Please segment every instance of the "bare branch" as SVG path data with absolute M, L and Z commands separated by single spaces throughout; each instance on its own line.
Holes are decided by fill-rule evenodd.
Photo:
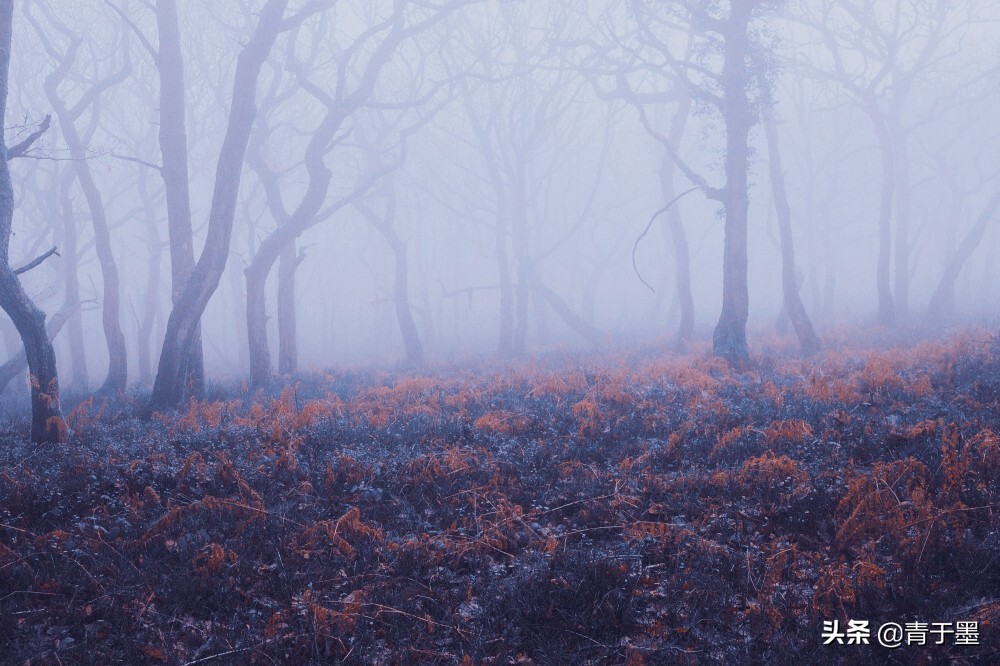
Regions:
M 46 252 L 25 265 L 16 269 L 13 271 L 16 276 L 27 272 L 38 266 L 48 258 L 53 255 L 60 256 L 56 246 L 55 246 Z
M 655 293 L 655 289 L 643 278 L 637 266 L 636 259 L 636 253 L 639 245 L 643 238 L 647 235 L 656 219 L 662 214 L 666 212 L 678 201 L 685 196 L 701 188 L 696 186 L 691 188 L 676 196 L 664 206 L 652 215 L 646 227 L 636 239 L 633 246 L 631 255 L 633 270 L 639 279 L 650 291 Z
M 158 63 L 159 53 L 139 27 L 129 18 L 124 13 L 120 8 L 109 0 L 105 0 L 105 4 L 109 6 L 133 32 L 140 41 L 143 46 L 153 59 L 154 63 Z
M 136 163 L 142 165 L 160 172 L 162 171 L 162 166 L 134 157 L 119 154 L 112 152 L 111 155 L 119 159 Z
M 14 158 L 24 156 L 31 147 L 35 141 L 39 138 L 49 129 L 51 120 L 51 114 L 47 114 L 38 129 L 30 134 L 29 136 L 19 143 L 7 149 L 7 160 L 9 161 Z
M 307 19 L 313 15 L 327 10 L 333 6 L 335 0 L 313 0 L 307 3 L 294 14 L 283 19 L 280 28 L 280 32 L 286 32 L 300 25 Z
M 725 193 L 723 189 L 711 186 L 704 177 L 693 170 L 680 156 L 674 146 L 668 138 L 657 132 L 650 122 L 646 114 L 645 107 L 641 105 L 636 105 L 640 120 L 647 133 L 663 145 L 676 165 L 689 181 L 701 189 L 707 198 L 723 202 Z

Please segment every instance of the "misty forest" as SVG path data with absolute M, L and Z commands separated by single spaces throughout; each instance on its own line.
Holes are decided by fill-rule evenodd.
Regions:
M 984 663 L 1000 659 L 1000 130 L 1000 3 L 958 0 L 0 0 L 0 335 L 0 661 L 4 664 L 417 664 Z

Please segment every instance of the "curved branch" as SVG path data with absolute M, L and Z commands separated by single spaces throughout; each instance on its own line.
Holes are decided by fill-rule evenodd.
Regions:
M 699 186 L 695 186 L 674 197 L 671 201 L 652 215 L 646 227 L 637 238 L 633 246 L 631 256 L 633 269 L 640 281 L 655 294 L 655 289 L 642 277 L 637 267 L 636 260 L 636 253 L 638 246 L 641 241 L 648 233 L 657 217 L 666 212 L 678 201 L 686 195 L 698 190 L 703 189 Z

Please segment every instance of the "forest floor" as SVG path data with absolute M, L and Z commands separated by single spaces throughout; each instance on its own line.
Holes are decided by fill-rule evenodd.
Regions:
M 142 399 L 82 402 L 68 417 L 73 443 L 57 450 L 27 444 L 24 415 L 10 416 L 0 428 L 0 664 L 509 664 L 1000 663 L 1000 347 L 987 332 L 969 332 L 942 342 L 826 351 L 808 361 L 774 354 L 737 370 L 706 354 L 537 361 L 473 371 L 315 375 L 269 394 L 214 388 L 215 398 L 191 403 L 178 412 L 141 417 Z M 904 630 L 898 649 L 879 646 L 887 622 Z

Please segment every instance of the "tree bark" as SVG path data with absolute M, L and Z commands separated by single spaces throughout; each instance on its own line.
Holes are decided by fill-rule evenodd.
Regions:
M 749 306 L 747 267 L 748 181 L 748 135 L 754 122 L 748 98 L 749 75 L 747 61 L 750 54 L 748 28 L 755 3 L 732 0 L 730 4 L 730 15 L 725 23 L 724 56 L 722 67 L 723 106 L 722 110 L 726 135 L 725 171 L 726 183 L 723 194 L 725 214 L 725 229 L 723 267 L 723 303 L 720 318 L 713 333 L 713 352 L 732 362 L 742 363 L 750 358 L 745 332 Z
M 18 376 L 22 374 L 28 366 L 27 357 L 23 347 L 18 353 L 0 366 L 0 393 Z M 80 306 L 64 303 L 62 307 L 49 318 L 46 327 L 47 336 L 50 340 L 54 340 L 67 322 L 75 317 Z
M 172 305 L 178 303 L 186 283 L 194 268 L 195 258 L 190 203 L 188 157 L 186 130 L 186 90 L 184 86 L 184 66 L 182 53 L 176 0 L 156 0 L 156 11 L 159 47 L 156 58 L 159 80 L 160 117 L 158 138 L 161 155 L 161 173 L 165 189 L 170 250 Z M 194 393 L 200 392 L 204 384 L 204 362 L 200 326 L 196 326 L 192 334 L 188 350 L 186 383 Z
M 59 383 L 54 350 L 45 328 L 45 315 L 29 298 L 11 267 L 9 259 L 9 245 L 12 229 L 14 199 L 5 141 L 0 137 L 0 238 L 0 305 L 11 318 L 24 344 L 30 379 L 32 416 L 31 439 L 37 443 L 60 443 L 67 440 L 67 429 L 61 413 L 59 395 Z M 5 127 L 6 108 L 13 19 L 13 0 L 0 0 L 0 128 Z
M 256 111 L 256 90 L 259 73 L 281 29 L 283 16 L 289 0 L 269 0 L 262 9 L 254 34 L 238 55 L 228 124 L 218 161 L 204 249 L 174 306 L 169 317 L 152 394 L 152 406 L 167 407 L 178 405 L 192 388 L 188 386 L 189 364 L 201 317 L 223 274 L 228 256 L 243 163 Z
M 820 349 L 820 341 L 816 335 L 800 296 L 796 271 L 790 207 L 788 202 L 781 159 L 779 139 L 773 116 L 773 109 L 769 106 L 763 109 L 763 122 L 768 150 L 770 177 L 776 214 L 778 219 L 782 261 L 782 282 L 785 312 L 790 320 L 798 338 L 801 352 L 805 355 L 812 355 Z

